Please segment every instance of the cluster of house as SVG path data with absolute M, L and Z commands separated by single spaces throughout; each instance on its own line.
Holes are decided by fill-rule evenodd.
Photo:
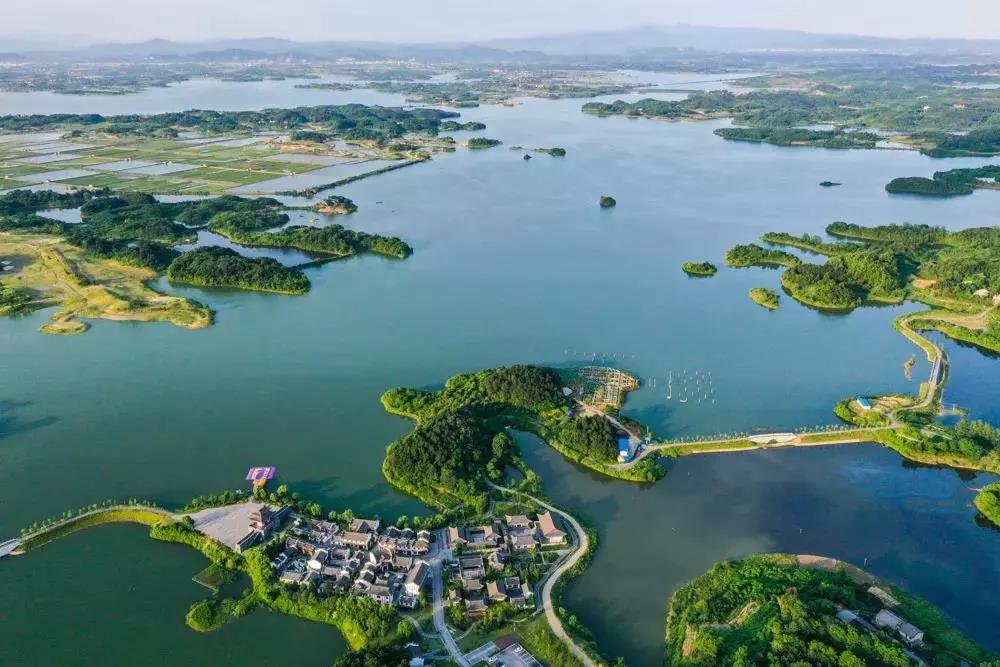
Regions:
M 495 523 L 475 527 L 465 528 L 448 527 L 448 541 L 451 548 L 459 546 L 477 549 L 497 549 L 505 546 L 512 551 L 523 551 L 544 546 L 554 546 L 566 544 L 568 534 L 558 526 L 554 515 L 550 512 L 539 513 L 537 521 L 533 521 L 525 515 L 506 515 L 502 526 Z
M 390 526 L 380 531 L 380 520 L 353 518 L 344 531 L 335 523 L 324 521 L 308 522 L 300 516 L 286 541 L 285 549 L 270 563 L 282 583 L 302 585 L 313 584 L 322 593 L 348 593 L 366 595 L 378 602 L 412 609 L 416 606 L 422 589 L 430 571 L 428 563 L 420 559 L 431 551 L 432 534 L 427 530 L 416 531 Z
M 568 535 L 556 523 L 556 519 L 550 512 L 544 512 L 534 521 L 524 515 L 507 515 L 502 522 L 467 528 L 450 527 L 447 531 L 448 547 L 462 547 L 463 553 L 451 562 L 452 574 L 457 586 L 449 591 L 449 598 L 452 604 L 463 604 L 468 614 L 475 616 L 484 614 L 490 604 L 504 602 L 526 608 L 534 605 L 533 592 L 529 583 L 516 576 L 489 577 L 489 573 L 502 571 L 511 554 L 523 552 L 543 546 L 556 546 L 566 544 Z
M 837 618 L 844 622 L 872 633 L 882 630 L 898 635 L 905 645 L 912 648 L 918 648 L 924 645 L 924 632 L 892 611 L 884 608 L 875 615 L 872 623 L 853 611 L 842 608 L 837 614 Z M 867 591 L 887 606 L 892 607 L 896 606 L 900 603 L 888 591 L 876 586 L 871 586 Z

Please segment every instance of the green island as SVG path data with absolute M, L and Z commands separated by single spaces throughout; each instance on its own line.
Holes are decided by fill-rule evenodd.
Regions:
M 566 150 L 560 147 L 542 148 L 525 148 L 521 146 L 512 146 L 510 149 L 514 151 L 523 151 L 547 154 L 553 157 L 564 157 L 566 154 Z
M 1000 351 L 1000 236 L 1000 230 L 994 227 L 971 228 L 953 232 L 927 225 L 895 224 L 868 227 L 835 221 L 826 227 L 827 234 L 846 240 L 828 244 L 818 237 L 797 237 L 783 233 L 768 233 L 762 238 L 771 244 L 795 246 L 828 257 L 826 264 L 804 263 L 790 268 L 782 274 L 782 286 L 800 302 L 817 308 L 850 309 L 868 302 L 897 303 L 907 298 L 930 304 L 933 309 L 905 316 L 906 326 L 916 330 L 937 330 L 954 339 L 966 342 L 991 352 Z
M 708 261 L 700 262 L 689 262 L 691 261 L 682 263 L 682 270 L 689 275 L 696 276 L 707 277 L 715 275 L 717 272 L 717 267 Z
M 901 194 L 913 194 L 937 197 L 945 197 L 972 194 L 977 188 L 994 189 L 1000 189 L 1000 166 L 984 166 L 986 167 L 957 169 L 935 172 L 930 179 L 922 177 L 902 177 L 893 179 L 885 186 L 886 192 Z
M 486 129 L 486 125 L 482 122 L 472 121 L 461 123 L 449 120 L 440 122 L 438 130 L 443 131 L 480 131 Z
M 182 254 L 168 266 L 166 275 L 170 282 L 200 286 L 237 288 L 288 294 L 303 294 L 309 290 L 310 281 L 301 270 L 285 267 L 276 260 L 269 258 L 247 258 L 231 249 L 219 247 L 203 247 Z
M 500 140 L 481 137 L 473 137 L 466 142 L 469 149 L 488 149 L 499 145 L 502 143 Z
M 915 661 L 942 667 L 972 664 L 987 667 L 1000 663 L 1000 655 L 990 653 L 953 627 L 945 615 L 929 603 L 854 566 L 827 557 L 766 553 L 719 564 L 673 593 L 668 611 L 665 644 L 667 666 L 684 667 L 719 665 L 826 665 L 840 667 L 875 665 L 909 666 Z
M 337 224 L 318 227 L 301 225 L 272 229 L 288 221 L 286 216 L 269 211 L 252 214 L 243 214 L 231 212 L 218 213 L 208 220 L 207 228 L 239 244 L 254 247 L 291 248 L 321 254 L 331 259 L 369 252 L 401 259 L 408 257 L 412 252 L 410 246 L 396 237 L 386 237 L 351 230 Z
M 776 310 L 779 306 L 779 297 L 778 293 L 771 289 L 760 287 L 756 287 L 749 290 L 748 295 L 751 300 L 768 310 Z
M 285 267 L 271 259 L 248 259 L 231 250 L 203 247 L 183 253 L 173 246 L 195 240 L 198 229 L 208 229 L 242 245 L 301 249 L 323 261 L 369 252 L 400 259 L 410 256 L 412 248 L 400 239 L 349 230 L 340 225 L 285 227 L 289 220 L 283 205 L 271 198 L 243 198 L 232 195 L 182 202 L 162 202 L 148 194 L 99 189 L 68 192 L 15 190 L 0 196 L 0 257 L 15 257 L 5 268 L 0 314 L 11 314 L 59 304 L 63 307 L 41 331 L 53 334 L 79 334 L 89 327 L 82 319 L 165 321 L 189 328 L 205 328 L 213 322 L 210 310 L 191 300 L 159 293 L 146 284 L 159 275 L 166 275 L 171 282 L 299 294 L 309 289 L 309 281 L 300 268 Z M 81 223 L 65 223 L 39 215 L 48 209 L 80 209 Z M 321 204 L 351 210 L 356 206 L 347 198 L 331 197 Z
M 793 254 L 783 251 L 765 248 L 756 244 L 745 244 L 735 246 L 728 251 L 725 256 L 726 264 L 733 267 L 777 267 L 781 266 L 794 267 L 800 264 L 801 260 Z
M 848 132 L 833 130 L 813 130 L 797 128 L 763 127 L 733 127 L 715 129 L 714 134 L 728 140 L 770 144 L 780 146 L 808 146 L 835 149 L 874 149 L 878 139 L 874 134 L 863 132 Z
M 390 140 L 410 133 L 437 134 L 442 121 L 459 117 L 459 113 L 426 108 L 406 109 L 353 104 L 244 111 L 194 110 L 144 115 L 139 114 L 111 116 L 96 114 L 41 114 L 0 116 L 0 129 L 15 132 L 57 128 L 74 130 L 78 136 L 95 133 L 175 138 L 182 129 L 216 134 L 236 132 L 257 132 L 265 130 L 294 130 L 314 132 L 300 139 L 306 141 L 327 140 L 333 136 L 348 140 Z M 317 133 L 327 133 L 320 137 Z
M 992 121 L 1000 94 L 995 88 L 957 87 L 947 76 L 962 68 L 944 68 L 936 73 L 922 67 L 899 68 L 892 66 L 857 67 L 846 65 L 825 67 L 808 73 L 769 75 L 740 80 L 740 85 L 751 90 L 740 93 L 725 91 L 693 92 L 681 100 L 642 99 L 632 103 L 619 100 L 611 103 L 591 102 L 583 105 L 582 112 L 601 116 L 618 115 L 680 121 L 695 121 L 730 117 L 738 127 L 721 128 L 715 133 L 726 139 L 770 143 L 785 146 L 818 146 L 830 148 L 879 148 L 880 136 L 871 130 L 886 131 L 893 146 L 914 149 L 933 157 L 987 156 L 1000 154 L 1000 132 Z M 819 124 L 830 129 L 811 129 Z
M 313 206 L 315 211 L 328 215 L 346 215 L 356 212 L 358 209 L 357 205 L 350 199 L 344 196 L 336 195 L 329 195 L 320 202 Z
M 612 208 L 616 206 L 617 202 L 613 197 L 605 195 L 600 197 L 599 202 L 599 206 L 602 208 Z
M 440 392 L 429 392 L 403 388 L 390 390 L 381 397 L 387 412 L 416 420 L 416 429 L 390 445 L 382 470 L 391 484 L 414 495 L 433 507 L 485 506 L 487 481 L 501 479 L 505 465 L 523 466 L 504 430 L 508 427 L 535 433 L 567 458 L 605 474 L 634 481 L 649 482 L 660 478 L 664 471 L 652 460 L 622 471 L 614 466 L 619 454 L 615 429 L 622 430 L 603 411 L 585 407 L 590 404 L 618 407 L 625 393 L 615 386 L 637 387 L 634 379 L 609 369 L 606 377 L 589 366 L 579 373 L 562 374 L 554 369 L 525 366 L 513 366 L 451 377 Z M 603 384 L 597 398 L 583 399 Z M 577 416 L 574 405 L 582 411 Z
M 987 485 L 978 491 L 974 503 L 979 512 L 995 526 L 1000 528 L 1000 482 Z

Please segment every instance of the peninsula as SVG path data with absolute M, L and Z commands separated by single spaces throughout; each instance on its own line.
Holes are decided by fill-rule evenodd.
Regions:
M 952 627 L 946 616 L 927 602 L 856 567 L 831 558 L 803 555 L 769 554 L 720 563 L 673 594 L 667 617 L 666 664 L 677 667 L 715 664 L 823 664 L 856 667 L 875 664 L 907 667 L 913 663 L 934 665 L 993 664 L 1000 656 L 992 654 Z
M 317 226 L 287 225 L 289 218 L 283 205 L 271 198 L 248 199 L 230 195 L 185 202 L 164 203 L 147 194 L 113 192 L 105 189 L 68 192 L 14 190 L 0 196 L 0 258 L 15 257 L 5 261 L 0 306 L 0 316 L 60 304 L 64 306 L 41 331 L 56 334 L 79 334 L 89 327 L 82 319 L 164 321 L 190 328 L 205 328 L 213 322 L 210 309 L 191 300 L 162 294 L 147 286 L 147 282 L 162 274 L 175 283 L 299 294 L 309 290 L 309 280 L 300 268 L 286 267 L 272 259 L 244 257 L 232 249 L 198 247 L 183 253 L 174 246 L 196 240 L 198 230 L 209 230 L 245 246 L 293 248 L 312 253 L 321 261 L 370 252 L 401 259 L 411 255 L 411 247 L 400 239 L 350 230 L 340 225 Z M 81 223 L 63 223 L 44 216 L 45 210 L 79 208 Z M 326 199 L 347 211 L 355 205 L 347 198 L 336 197 Z

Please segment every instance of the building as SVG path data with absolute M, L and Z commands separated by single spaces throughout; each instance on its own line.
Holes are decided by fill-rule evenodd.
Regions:
M 507 515 L 505 518 L 506 523 L 509 530 L 530 530 L 533 526 L 532 521 L 525 515 Z
M 619 437 L 618 442 L 618 461 L 622 463 L 629 462 L 633 459 L 633 451 L 628 437 Z
M 872 409 L 872 405 L 868 399 L 860 396 L 857 400 L 858 405 L 862 410 L 867 411 Z
M 512 550 L 519 551 L 524 551 L 537 547 L 538 543 L 533 535 L 515 535 L 510 538 L 510 545 Z
M 349 532 L 366 533 L 376 533 L 380 525 L 380 521 L 377 519 L 370 519 L 352 518 L 347 529 Z
M 923 646 L 924 633 L 915 626 L 914 626 L 887 609 L 882 609 L 875 617 L 875 625 L 882 629 L 896 632 L 907 645 L 912 646 Z
M 339 546 L 348 546 L 360 549 L 369 549 L 374 541 L 374 534 L 370 532 L 351 531 L 347 531 L 335 538 L 335 543 Z
M 492 600 L 498 602 L 506 602 L 508 598 L 505 581 L 503 580 L 494 581 L 488 582 L 486 586 L 486 595 Z
M 471 579 L 484 577 L 486 573 L 484 565 L 484 561 L 482 555 L 474 555 L 472 556 L 464 556 L 459 559 L 459 574 L 461 579 Z
M 312 557 L 307 563 L 308 568 L 315 571 L 322 571 L 329 558 L 329 552 L 325 549 L 322 548 L 314 550 Z
M 566 544 L 567 540 L 567 534 L 557 526 L 556 521 L 552 513 L 547 511 L 539 515 L 537 524 L 541 543 L 548 545 Z
M 383 584 L 373 584 L 368 590 L 367 595 L 380 604 L 391 604 L 393 600 L 392 590 L 387 586 Z
M 290 506 L 284 506 L 276 510 L 265 504 L 249 504 L 248 528 L 249 532 L 235 544 L 234 550 L 240 554 L 246 549 L 269 538 L 274 532 L 280 528 L 281 524 L 290 512 Z
M 467 613 L 471 616 L 477 616 L 485 614 L 487 610 L 487 606 L 484 600 L 480 597 L 470 597 L 466 602 Z
M 411 569 L 407 573 L 403 586 L 406 593 L 412 596 L 418 596 L 429 572 L 429 567 L 427 563 L 423 561 L 417 561 Z

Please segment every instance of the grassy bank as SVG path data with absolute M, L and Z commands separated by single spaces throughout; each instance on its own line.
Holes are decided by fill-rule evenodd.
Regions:
M 151 526 L 165 520 L 165 512 L 147 508 L 123 508 L 113 507 L 105 509 L 98 509 L 86 514 L 75 517 L 43 529 L 28 536 L 23 539 L 19 551 L 26 552 L 83 529 L 108 523 L 134 523 Z
M 975 498 L 974 503 L 979 512 L 989 520 L 997 527 L 1000 528 L 1000 482 L 988 485 L 980 490 Z

